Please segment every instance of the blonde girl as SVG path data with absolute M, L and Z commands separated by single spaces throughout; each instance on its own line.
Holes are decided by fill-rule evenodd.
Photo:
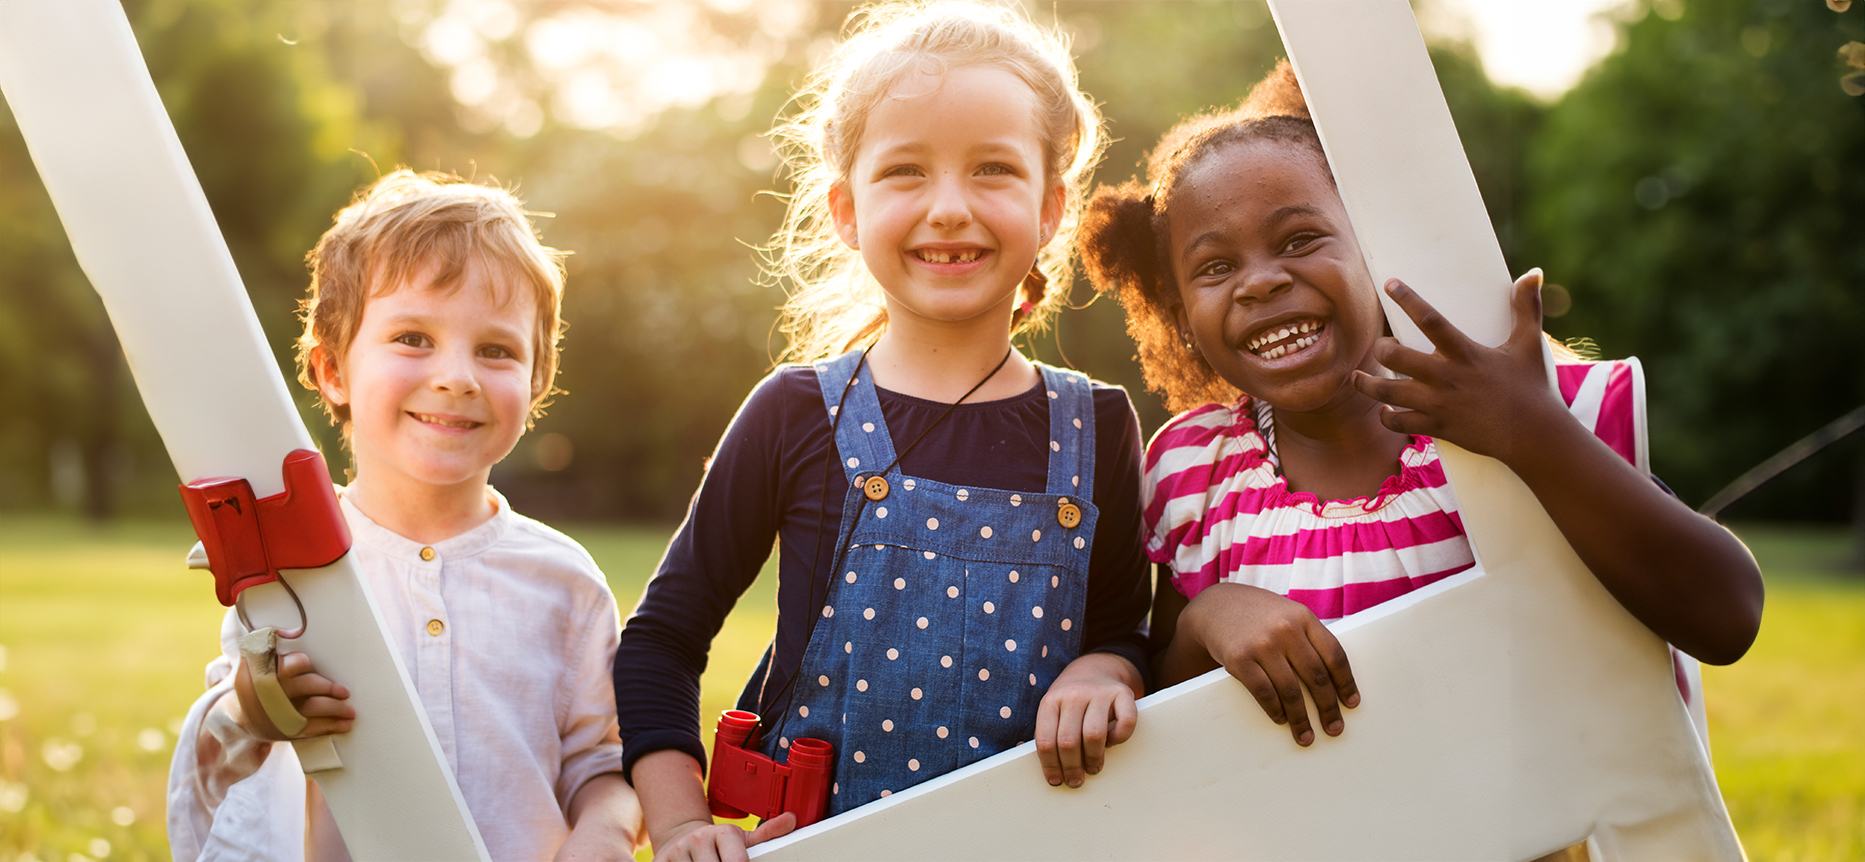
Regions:
M 753 390 L 721 441 L 689 514 L 626 629 L 615 663 L 618 705 L 631 778 L 641 793 L 657 858 L 744 858 L 745 846 L 789 830 L 788 814 L 749 832 L 711 824 L 703 792 L 698 682 L 713 635 L 777 544 L 778 628 L 738 706 L 762 715 L 763 752 L 782 762 L 793 738 L 825 739 L 836 747 L 830 814 L 848 810 L 1034 738 L 1048 783 L 1078 786 L 1135 727 L 1134 698 L 1144 692 L 1144 623 L 1149 601 L 1138 502 L 1141 442 L 1125 391 L 1029 361 L 1011 343 L 1062 303 L 1081 190 L 1104 142 L 1100 122 L 1061 40 L 1006 8 L 944 1 L 863 8 L 778 130 L 796 185 L 785 224 L 771 246 L 771 271 L 793 291 L 785 315 L 791 358 Z

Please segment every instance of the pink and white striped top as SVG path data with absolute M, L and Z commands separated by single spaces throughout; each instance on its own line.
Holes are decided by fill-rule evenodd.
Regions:
M 1361 611 L 1471 567 L 1474 561 L 1457 505 L 1431 438 L 1416 436 L 1400 455 L 1401 467 L 1373 496 L 1326 502 L 1309 493 L 1292 492 L 1273 461 L 1256 416 L 1258 407 L 1247 396 L 1232 405 L 1208 404 L 1172 418 L 1149 443 L 1143 494 L 1148 556 L 1155 562 L 1172 566 L 1174 586 L 1189 599 L 1216 582 L 1242 583 L 1270 590 L 1306 605 L 1324 621 Z M 1558 364 L 1556 372 L 1563 398 L 1577 417 L 1627 460 L 1644 469 L 1643 380 L 1636 359 L 1610 362 Z

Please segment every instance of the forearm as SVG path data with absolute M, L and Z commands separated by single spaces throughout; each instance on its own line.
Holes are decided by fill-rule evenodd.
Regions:
M 711 824 L 712 819 L 699 763 L 691 756 L 675 749 L 663 749 L 642 756 L 634 765 L 632 774 L 649 838 L 657 850 L 688 829 L 682 828 L 694 823 Z
M 1157 684 L 1162 688 L 1176 684 L 1219 667 L 1220 663 L 1211 655 L 1202 635 L 1202 628 L 1206 623 L 1206 616 L 1194 610 L 1191 604 L 1178 595 L 1175 588 L 1167 584 L 1160 589 L 1175 591 L 1166 600 L 1156 605 L 1155 614 L 1165 609 L 1171 613 L 1171 635 L 1169 644 L 1154 657 L 1154 668 Z M 1206 590 L 1229 589 L 1234 585 L 1216 584 Z
M 619 773 L 605 773 L 588 780 L 577 790 L 568 807 L 566 819 L 573 832 L 558 853 L 558 859 L 621 859 L 631 857 L 642 838 L 642 811 L 636 794 Z
M 1621 605 L 1662 638 L 1708 664 L 1726 664 L 1742 657 L 1758 631 L 1763 601 L 1762 575 L 1745 546 L 1725 529 L 1670 496 L 1564 413 L 1531 424 L 1535 429 L 1504 460 L 1534 494 L 1581 559 Z
M 210 809 L 217 808 L 232 785 L 256 773 L 268 758 L 273 743 L 256 737 L 242 726 L 238 698 L 229 690 L 220 696 L 204 714 L 195 737 L 194 761 L 197 791 L 203 804 Z

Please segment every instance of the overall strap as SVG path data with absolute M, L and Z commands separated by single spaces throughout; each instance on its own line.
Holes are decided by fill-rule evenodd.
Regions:
M 851 483 L 862 473 L 879 471 L 893 462 L 895 456 L 869 369 L 862 360 L 863 351 L 855 350 L 832 359 L 818 361 L 814 364 L 835 435 L 835 442 L 845 471 Z
M 1094 409 L 1091 384 L 1086 376 L 1078 372 L 1038 364 L 1049 400 L 1050 430 L 1050 450 L 1047 493 L 1092 501 L 1095 445 Z

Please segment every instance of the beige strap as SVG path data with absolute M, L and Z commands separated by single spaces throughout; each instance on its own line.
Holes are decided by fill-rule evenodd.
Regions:
M 292 704 L 277 679 L 276 628 L 267 626 L 240 637 L 238 644 L 256 695 L 267 717 L 277 729 L 287 737 L 295 737 L 302 733 L 309 721 Z

